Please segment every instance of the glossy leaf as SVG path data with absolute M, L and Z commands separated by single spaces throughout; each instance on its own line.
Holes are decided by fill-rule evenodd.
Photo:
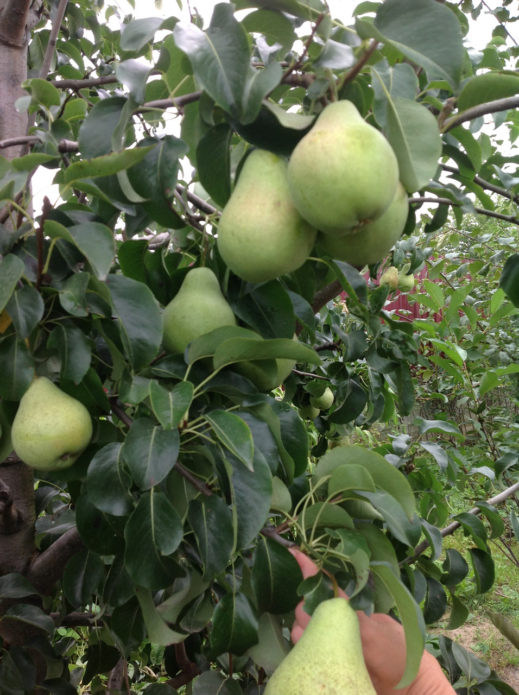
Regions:
M 285 613 L 294 609 L 300 599 L 296 589 L 302 580 L 301 570 L 295 559 L 288 550 L 270 538 L 261 536 L 256 547 L 252 576 L 252 582 L 259 611 L 277 614 Z
M 107 282 L 114 309 L 114 313 L 118 320 L 118 325 L 126 354 L 134 369 L 139 369 L 146 365 L 157 355 L 162 339 L 162 318 L 157 302 L 148 287 L 142 283 L 119 275 L 110 275 Z
M 167 556 L 173 553 L 181 542 L 183 535 L 182 523 L 175 510 L 164 493 L 156 490 L 150 490 L 142 495 L 136 507 L 126 523 L 124 535 L 126 544 L 125 555 L 125 565 L 130 575 L 137 585 L 151 589 L 156 589 L 166 586 L 171 583 L 175 573 L 175 564 Z
M 14 324 L 18 337 L 22 339 L 28 338 L 31 333 L 36 327 L 43 315 L 44 309 L 44 304 L 40 293 L 34 288 L 25 284 L 24 286 L 14 291 L 6 306 L 6 309 Z M 0 278 L 2 273 L 2 266 L 0 266 Z
M 173 630 L 166 623 L 159 613 L 154 603 L 153 596 L 150 590 L 140 587 L 136 587 L 136 595 L 141 609 L 149 640 L 153 643 L 158 645 L 165 646 L 171 644 L 177 644 L 181 642 L 185 639 L 186 635 Z
M 182 420 L 186 418 L 193 396 L 194 387 L 192 383 L 184 381 L 177 384 L 170 391 L 154 380 L 149 383 L 149 392 L 151 408 L 162 426 L 165 430 L 177 427 L 181 424 Z
M 202 500 L 193 500 L 190 504 L 188 518 L 189 522 L 193 529 L 203 565 L 205 577 L 213 577 L 223 570 L 227 566 L 234 548 L 234 538 L 233 521 L 231 512 L 223 500 L 214 494 Z
M 122 456 L 130 471 L 132 478 L 139 487 L 144 490 L 151 488 L 161 482 L 173 468 L 176 463 L 180 444 L 178 429 L 164 429 L 156 424 L 153 420 L 146 418 L 139 418 L 132 423 L 122 449 Z
M 209 412 L 205 417 L 218 440 L 238 459 L 250 470 L 253 471 L 254 444 L 249 427 L 241 418 L 233 413 L 219 410 Z
M 87 550 L 83 550 L 73 556 L 67 563 L 63 576 L 63 590 L 68 601 L 72 606 L 77 607 L 82 606 L 88 603 L 92 595 L 96 593 L 99 588 L 104 577 L 104 565 L 99 555 Z
M 132 498 L 130 494 L 130 477 L 123 463 L 121 453 L 122 445 L 118 441 L 104 445 L 94 456 L 90 462 L 87 472 L 87 480 L 90 500 L 98 509 L 114 516 L 126 516 L 132 509 Z
M 242 654 L 258 641 L 258 621 L 249 599 L 242 593 L 228 593 L 220 599 L 214 611 L 210 639 L 210 646 L 212 654 L 216 656 L 225 652 L 230 652 L 236 654 Z
M 5 308 L 12 295 L 17 283 L 23 275 L 25 268 L 23 261 L 13 254 L 9 254 L 0 260 L 0 313 Z

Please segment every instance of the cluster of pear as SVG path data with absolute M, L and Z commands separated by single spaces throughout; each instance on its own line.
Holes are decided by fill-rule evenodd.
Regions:
M 217 246 L 224 262 L 239 278 L 252 283 L 266 282 L 297 269 L 306 261 L 316 243 L 327 255 L 360 266 L 382 260 L 402 233 L 407 217 L 408 206 L 406 193 L 398 178 L 398 164 L 393 150 L 383 135 L 365 121 L 351 102 L 339 101 L 326 106 L 309 132 L 300 140 L 288 160 L 269 151 L 258 149 L 252 151 L 245 161 L 232 194 L 222 213 L 218 228 Z M 192 340 L 221 326 L 236 325 L 236 320 L 213 272 L 207 268 L 193 268 L 187 274 L 180 289 L 164 310 L 164 348 L 173 353 L 183 352 Z M 262 360 L 240 364 L 239 369 L 262 390 L 270 390 L 282 382 L 294 364 L 288 360 Z M 316 404 L 310 404 L 314 411 L 323 408 Z
M 310 621 L 301 638 L 279 665 L 267 683 L 264 695 L 314 695 L 321 693 L 328 695 L 377 695 L 364 661 L 357 614 L 345 598 L 333 598 L 320 603 L 315 610 Z
M 33 468 L 46 471 L 63 469 L 72 465 L 90 442 L 93 430 L 90 414 L 82 403 L 64 392 L 46 377 L 36 377 L 22 397 L 12 425 L 11 434 L 13 448 L 20 459 Z
M 381 133 L 362 118 L 353 103 L 344 100 L 329 104 L 322 111 L 312 128 L 297 144 L 288 161 L 266 150 L 254 150 L 246 159 L 234 190 L 220 218 L 217 243 L 220 254 L 227 265 L 238 277 L 250 282 L 264 282 L 294 271 L 304 263 L 315 245 L 328 255 L 356 266 L 374 263 L 385 257 L 403 231 L 408 216 L 408 204 L 406 191 L 399 181 L 398 161 L 390 145 Z

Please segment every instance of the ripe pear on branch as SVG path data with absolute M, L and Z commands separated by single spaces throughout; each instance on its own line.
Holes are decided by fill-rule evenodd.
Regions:
M 354 610 L 346 599 L 338 597 L 325 600 L 317 606 L 307 627 L 297 643 L 276 669 L 267 684 L 264 695 L 341 695 L 377 695 L 364 662 L 358 619 Z
M 13 448 L 20 459 L 33 468 L 44 470 L 57 470 L 71 466 L 87 446 L 92 436 L 92 422 L 89 412 L 82 403 L 64 392 L 46 377 L 38 377 L 31 384 L 21 399 L 11 430 Z
M 163 320 L 163 343 L 166 350 L 175 353 L 182 353 L 191 341 L 217 328 L 228 325 L 236 325 L 236 319 L 230 306 L 222 293 L 216 276 L 212 270 L 205 267 L 190 269 L 185 277 L 179 290 L 175 296 L 164 309 Z
M 288 168 L 288 178 L 291 195 L 296 208 L 306 220 L 320 231 L 327 234 L 341 234 L 372 222 L 382 215 L 394 198 L 399 178 L 398 162 L 390 145 L 382 133 L 364 121 L 352 102 L 344 100 L 328 104 L 318 117 L 313 127 L 298 143 L 290 156 Z
M 408 198 L 407 193 L 401 183 L 398 183 L 396 194 L 389 206 L 383 214 L 375 220 L 352 230 L 346 234 L 341 235 L 323 234 L 319 235 L 319 245 L 323 251 L 335 259 L 345 261 L 359 268 L 383 260 L 400 237 L 405 227 L 408 215 Z
M 249 282 L 258 283 L 268 281 L 295 270 L 303 264 L 312 250 L 316 236 L 316 230 L 302 218 L 294 206 L 288 189 L 287 172 L 287 163 L 285 159 L 268 151 L 258 149 L 253 151 L 246 159 L 233 192 L 222 213 L 218 228 L 218 249 L 226 265 L 239 277 Z

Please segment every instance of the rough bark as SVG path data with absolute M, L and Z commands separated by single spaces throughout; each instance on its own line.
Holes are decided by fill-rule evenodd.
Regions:
M 15 103 L 18 98 L 27 94 L 21 87 L 22 82 L 27 79 L 27 50 L 25 25 L 29 10 L 29 2 L 25 0 L 0 0 L 0 72 L 2 76 L 2 97 L 0 101 L 0 139 L 20 137 L 26 135 L 27 127 L 27 114 L 16 112 Z M 1 153 L 8 158 L 13 158 L 21 155 L 22 145 L 7 148 Z

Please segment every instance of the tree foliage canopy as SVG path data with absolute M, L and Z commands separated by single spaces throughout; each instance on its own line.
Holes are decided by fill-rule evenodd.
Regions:
M 512 332 L 519 298 L 519 257 L 514 251 L 519 181 L 512 144 L 519 134 L 519 83 L 514 2 L 503 0 L 490 44 L 470 49 L 466 39 L 470 21 L 484 20 L 490 10 L 484 1 L 393 0 L 358 2 L 350 26 L 331 15 L 323 0 L 240 0 L 215 4 L 209 25 L 200 16 L 135 19 L 108 2 L 43 2 L 36 13 L 22 0 L 0 0 L 0 66 L 11 65 L 22 87 L 2 77 L 5 117 L 0 123 L 0 227 L 0 620 L 2 693 L 120 691 L 170 694 L 190 683 L 194 693 L 258 693 L 289 647 L 285 629 L 303 593 L 310 608 L 332 594 L 331 573 L 359 609 L 394 613 L 404 625 L 408 650 L 405 683 L 413 679 L 426 639 L 425 625 L 437 621 L 450 606 L 451 626 L 463 623 L 468 611 L 456 591 L 470 573 L 477 591 L 486 592 L 495 581 L 489 538 L 503 534 L 503 521 L 492 503 L 456 515 L 454 521 L 470 539 L 468 554 L 442 549 L 443 526 L 452 520 L 444 499 L 446 486 L 459 486 L 471 467 L 460 452 L 468 434 L 442 415 L 419 419 L 416 439 L 395 436 L 390 444 L 366 446 L 371 428 L 392 425 L 433 392 L 439 403 L 461 394 L 470 403 L 490 457 L 473 473 L 487 476 L 486 498 L 509 485 L 518 450 L 506 437 L 490 446 L 486 395 L 519 370 L 515 352 L 481 345 L 496 324 Z M 383 133 L 394 151 L 410 205 L 405 231 L 389 257 L 365 270 L 328 256 L 318 244 L 300 268 L 262 283 L 245 282 L 227 267 L 217 247 L 218 223 L 250 149 L 257 148 L 288 158 L 328 102 L 352 101 L 365 121 Z M 88 408 L 95 426 L 91 442 L 72 466 L 57 471 L 32 471 L 13 454 L 10 430 L 19 402 L 36 376 L 46 376 Z M 192 268 L 210 268 L 236 321 L 190 340 L 185 351 L 164 350 L 163 314 Z M 431 316 L 416 326 L 386 310 L 391 287 L 376 280 L 391 265 L 407 276 L 422 268 L 446 223 L 466 233 L 459 246 L 465 257 L 437 255 L 417 300 Z M 453 681 L 475 693 L 512 691 L 480 663 L 464 686 L 460 652 L 445 640 L 440 655 Z M 326 571 L 304 584 L 288 545 L 297 544 Z M 35 204 L 30 188 L 38 171 L 59 190 Z M 459 281 L 461 265 L 471 279 L 489 276 L 490 298 L 477 282 Z M 479 246 L 483 224 L 490 225 L 491 257 Z M 206 299 L 201 291 L 189 307 L 193 317 Z M 331 406 L 319 401 L 328 387 L 334 393 Z M 460 343 L 471 332 L 471 355 Z M 446 290 L 434 280 L 449 276 Z

